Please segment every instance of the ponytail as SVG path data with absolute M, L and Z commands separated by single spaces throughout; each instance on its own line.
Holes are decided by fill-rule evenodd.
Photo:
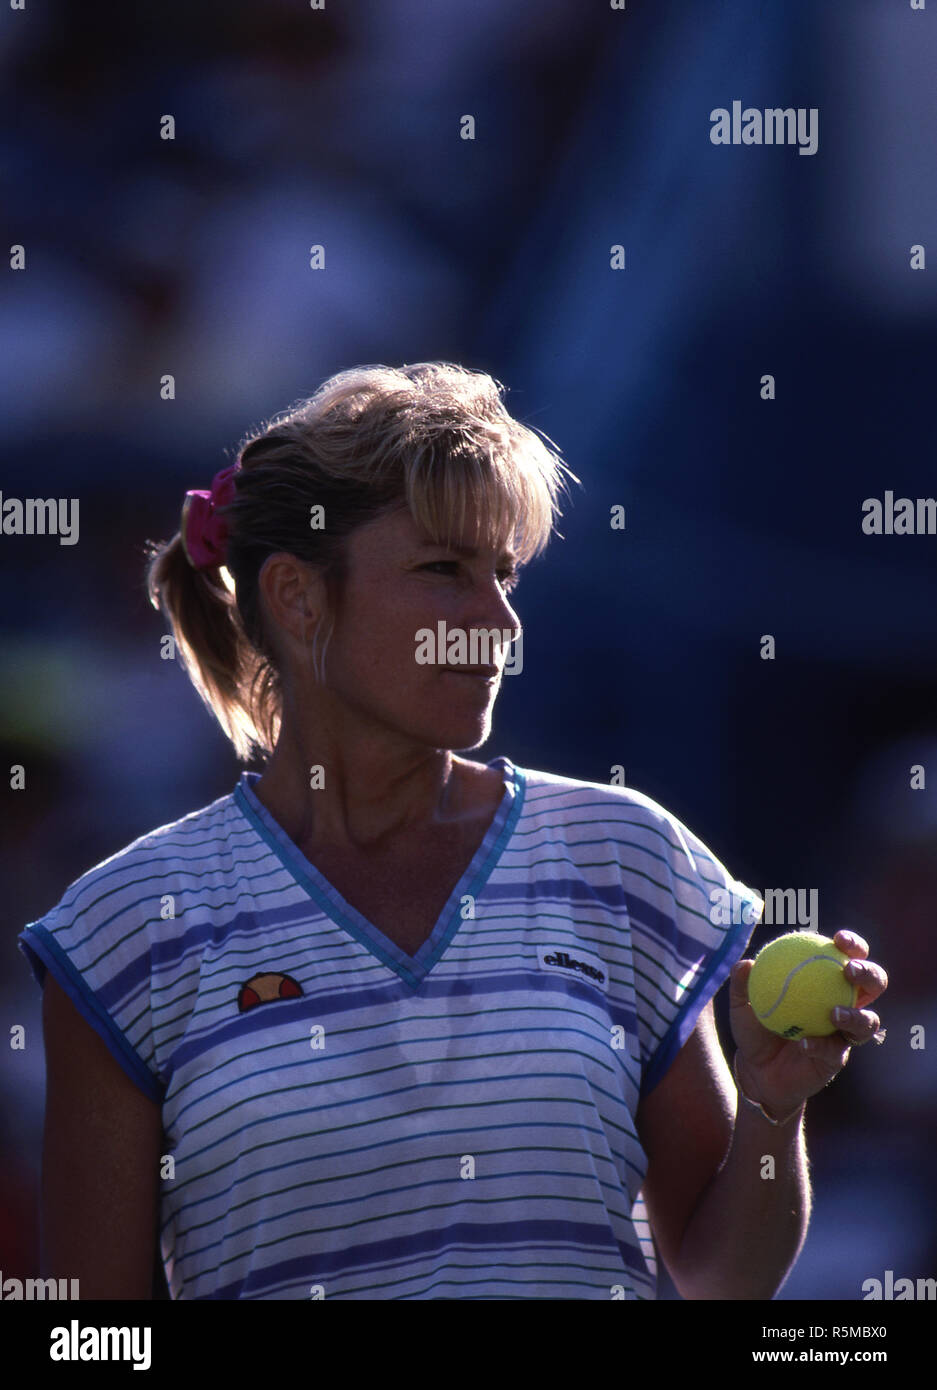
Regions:
M 226 569 L 194 569 L 186 556 L 180 532 L 167 542 L 146 544 L 146 588 L 152 606 L 162 611 L 170 623 L 177 653 L 198 694 L 217 719 L 233 746 L 239 761 L 248 762 L 273 752 L 279 730 L 280 685 L 278 672 L 271 659 L 247 639 Z

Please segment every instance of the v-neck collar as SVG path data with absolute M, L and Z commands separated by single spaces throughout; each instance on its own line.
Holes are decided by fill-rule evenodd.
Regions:
M 233 794 L 237 807 L 296 881 L 331 919 L 369 950 L 379 960 L 394 971 L 405 983 L 417 988 L 442 955 L 462 925 L 461 904 L 465 895 L 477 898 L 489 878 L 515 828 L 523 804 L 526 785 L 525 773 L 505 757 L 496 757 L 486 765 L 504 769 L 504 793 L 492 821 L 476 853 L 451 894 L 430 935 L 413 957 L 406 954 L 349 903 L 300 851 L 252 790 L 262 773 L 243 770 Z

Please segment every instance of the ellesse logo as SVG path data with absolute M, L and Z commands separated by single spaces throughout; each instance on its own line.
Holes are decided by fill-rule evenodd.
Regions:
M 598 985 L 607 990 L 607 972 L 605 966 L 597 957 L 578 948 L 571 949 L 559 946 L 540 946 L 537 951 L 539 963 L 542 969 L 558 972 L 567 977 L 581 979 Z
M 303 991 L 298 982 L 289 975 L 278 972 L 261 972 L 253 976 L 240 988 L 237 998 L 238 1010 L 242 1013 L 265 1003 L 281 999 L 288 999 L 303 996 Z

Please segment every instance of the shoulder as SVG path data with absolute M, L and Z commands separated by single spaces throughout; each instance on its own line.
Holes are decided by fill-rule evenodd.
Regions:
M 51 975 L 141 1092 L 154 1101 L 162 1098 L 174 1043 L 184 1030 L 199 983 L 205 923 L 232 901 L 231 885 L 243 872 L 244 850 L 257 836 L 240 811 L 232 794 L 135 838 L 77 878 L 50 912 L 23 927 L 17 942 L 39 986 Z
M 644 833 L 648 849 L 663 840 L 689 854 L 689 839 L 695 839 L 678 818 L 653 798 L 629 786 L 574 779 L 536 769 L 518 769 L 525 782 L 525 805 L 529 813 L 559 824 L 601 824 Z
M 81 918 L 85 931 L 93 931 L 138 911 L 140 905 L 168 891 L 222 853 L 228 853 L 228 835 L 238 814 L 231 793 L 212 803 L 146 832 L 95 864 L 72 882 L 54 908 L 36 923 L 52 931 Z
M 517 769 L 525 784 L 524 807 L 528 822 L 549 835 L 553 842 L 562 841 L 573 859 L 593 866 L 593 872 L 622 872 L 633 889 L 644 901 L 663 908 L 674 901 L 694 917 L 726 911 L 730 918 L 742 910 L 748 923 L 756 921 L 761 903 L 759 895 L 735 878 L 718 855 L 680 818 L 649 795 L 628 786 L 573 779 L 536 769 Z

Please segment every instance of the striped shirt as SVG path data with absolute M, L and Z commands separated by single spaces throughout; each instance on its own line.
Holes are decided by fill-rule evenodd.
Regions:
M 647 796 L 628 788 L 567 779 L 496 758 L 506 787 L 495 818 L 427 940 L 411 958 L 352 907 L 300 852 L 252 791 L 260 773 L 243 771 L 232 794 L 139 838 L 77 879 L 50 913 L 25 927 L 18 939 L 40 985 L 48 968 L 133 1081 L 163 1109 L 160 1248 L 172 1299 L 654 1299 L 657 1263 L 641 1189 L 648 1165 L 635 1125 L 638 1103 L 661 1081 L 705 1006 L 742 956 L 763 906 L 680 821 Z

